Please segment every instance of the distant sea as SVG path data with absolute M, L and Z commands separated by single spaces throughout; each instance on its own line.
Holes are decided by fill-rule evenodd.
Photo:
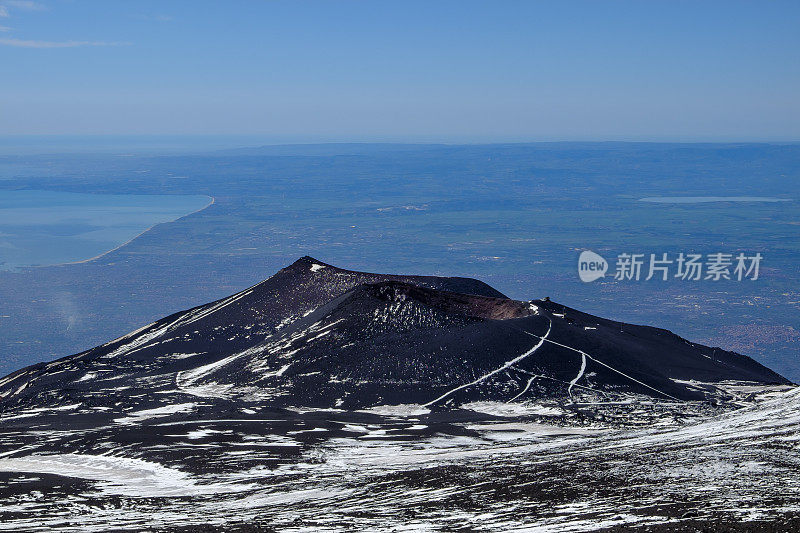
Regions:
M 110 250 L 134 238 L 155 224 L 174 220 L 209 205 L 212 199 L 204 195 L 175 195 L 93 194 L 35 190 L 0 191 L 0 270 L 12 270 L 19 267 L 49 265 L 87 260 Z
M 690 196 L 688 197 L 651 197 L 643 198 L 639 201 L 655 203 L 666 203 L 685 204 L 700 203 L 723 202 L 788 202 L 792 199 L 769 197 L 747 196 Z

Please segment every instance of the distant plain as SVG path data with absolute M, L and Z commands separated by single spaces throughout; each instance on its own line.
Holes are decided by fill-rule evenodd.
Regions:
M 557 302 L 609 318 L 664 327 L 695 341 L 744 352 L 792 379 L 800 378 L 800 146 L 789 144 L 544 143 L 492 145 L 299 145 L 166 155 L 116 153 L 0 156 L 0 199 L 11 190 L 114 195 L 170 195 L 183 205 L 169 216 L 179 220 L 158 225 L 117 250 L 89 262 L 0 272 L 0 373 L 31 363 L 77 352 L 114 338 L 164 315 L 230 294 L 265 278 L 304 254 L 348 269 L 479 277 L 514 299 L 550 297 Z M 588 248 L 612 260 L 620 253 L 761 253 L 764 257 L 760 279 L 753 281 L 614 281 L 611 276 L 589 284 L 580 283 L 576 272 L 577 255 Z M 714 202 L 642 202 L 653 197 L 716 197 Z M 764 197 L 786 201 L 735 201 L 732 197 Z M 177 218 L 206 204 L 214 196 L 215 204 L 188 216 Z

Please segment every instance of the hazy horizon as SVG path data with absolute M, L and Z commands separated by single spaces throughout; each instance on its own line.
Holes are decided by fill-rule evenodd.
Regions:
M 4 82 L 0 88 L 0 135 L 234 135 L 262 137 L 281 143 L 344 141 L 467 142 L 628 140 L 633 141 L 783 141 L 800 139 L 800 65 L 796 51 L 800 48 L 800 5 L 795 2 L 748 3 L 744 2 L 512 2 L 291 2 L 231 3 L 146 1 L 130 3 L 0 0 L 0 61 L 4 66 Z
M 800 143 L 800 139 L 780 139 L 770 140 L 748 139 L 704 140 L 656 139 L 537 139 L 533 140 L 517 139 L 473 139 L 412 137 L 367 139 L 361 138 L 277 138 L 268 136 L 188 134 L 179 135 L 0 135 L 0 156 L 17 155 L 21 156 L 83 154 L 101 154 L 119 152 L 162 154 L 201 153 L 227 150 L 289 147 L 353 145 L 443 146 L 520 145 L 553 145 L 564 144 L 585 145 L 642 144 L 665 145 L 792 145 Z

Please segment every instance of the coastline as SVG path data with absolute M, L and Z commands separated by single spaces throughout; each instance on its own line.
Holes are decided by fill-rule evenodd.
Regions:
M 148 227 L 141 232 L 115 247 L 89 258 L 76 261 L 57 263 L 45 265 L 36 265 L 22 268 L 43 268 L 50 267 L 71 265 L 87 263 L 94 261 L 103 257 L 124 247 L 151 230 L 160 224 L 171 223 L 181 219 L 198 213 L 206 209 L 215 204 L 216 198 L 213 196 L 207 196 L 210 198 L 210 202 L 204 206 L 196 210 L 181 216 L 173 220 L 166 222 L 158 222 Z

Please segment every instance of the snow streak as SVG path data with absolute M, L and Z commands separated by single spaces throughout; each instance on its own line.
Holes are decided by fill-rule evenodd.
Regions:
M 536 345 L 526 352 L 515 358 L 507 362 L 502 366 L 484 375 L 473 381 L 455 388 L 449 391 L 432 401 L 423 406 L 427 407 L 435 404 L 458 391 L 477 384 L 498 373 L 509 368 L 531 355 L 542 346 L 552 329 L 552 321 L 548 319 L 549 321 L 549 325 L 547 331 L 544 336 L 540 337 L 536 335 L 530 334 L 541 339 Z

